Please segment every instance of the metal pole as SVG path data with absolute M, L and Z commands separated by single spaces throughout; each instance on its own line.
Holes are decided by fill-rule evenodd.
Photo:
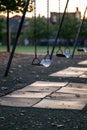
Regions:
M 78 39 L 80 32 L 82 28 L 83 23 L 84 21 L 87 8 L 86 6 L 86 9 L 85 9 L 82 21 L 81 20 L 80 25 L 75 39 L 73 53 L 72 51 L 72 56 L 71 57 L 73 58 L 77 44 Z
M 59 1 L 58 5 L 59 3 L 59 11 L 58 9 L 59 15 L 59 25 L 60 23 L 60 0 Z
M 47 29 L 48 35 L 47 33 L 48 37 L 47 35 L 47 43 L 48 41 L 47 45 L 48 43 L 47 48 L 47 53 L 49 56 L 49 0 L 47 0 Z
M 21 31 L 24 20 L 25 16 L 29 3 L 30 0 L 27 0 L 24 8 L 23 15 L 21 19 L 21 20 L 17 33 L 14 44 L 12 50 L 11 54 L 10 55 L 6 69 L 4 76 L 6 77 L 8 74 L 10 67 L 14 54 L 17 44 L 19 36 L 20 36 Z
M 67 0 L 64 12 L 62 18 L 60 22 L 59 28 L 56 36 L 55 41 L 53 45 L 53 48 L 51 52 L 50 58 L 51 60 L 54 52 L 54 51 L 57 41 L 58 38 L 60 34 L 61 29 L 65 15 L 68 4 L 69 0 Z
M 36 34 L 36 0 L 34 0 L 34 38 L 35 50 L 35 58 L 37 58 L 37 46 L 36 43 L 37 45 Z

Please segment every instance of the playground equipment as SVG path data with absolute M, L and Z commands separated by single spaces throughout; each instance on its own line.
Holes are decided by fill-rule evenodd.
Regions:
M 58 37 L 59 39 L 61 29 L 65 15 L 67 7 L 68 6 L 69 0 L 67 0 L 66 4 L 63 15 L 61 19 L 58 31 L 56 36 L 55 41 L 53 45 L 52 52 L 51 50 L 50 60 L 52 60 L 53 55 L 55 47 L 57 43 Z
M 6 69 L 4 76 L 6 77 L 8 74 L 10 67 L 14 54 L 17 44 L 19 36 L 20 36 L 21 31 L 25 16 L 26 12 L 27 11 L 30 0 L 26 0 L 26 2 L 23 13 L 19 26 L 15 40 L 14 44 L 13 45 L 12 51 L 9 58 Z M 64 18 L 66 10 L 69 0 L 67 0 L 64 12 L 62 18 L 60 22 L 60 25 L 56 36 L 55 41 L 53 45 L 53 50 L 52 48 L 51 54 L 49 60 L 45 59 L 44 59 L 42 64 L 45 66 L 47 66 L 47 67 L 51 65 L 53 55 L 54 51 L 57 41 L 58 38 L 60 33 Z M 37 55 L 37 52 L 36 53 Z
M 81 52 L 86 53 L 87 51 L 87 41 L 83 41 L 83 45 L 77 45 L 78 48 L 77 49 L 78 52 Z M 81 48 L 81 46 L 82 46 L 82 47 Z
M 35 56 L 32 62 L 32 65 L 39 65 L 40 66 L 41 65 L 47 67 L 48 67 L 49 57 L 50 59 L 49 50 L 49 0 L 47 0 L 47 30 L 48 34 L 47 39 L 48 43 L 47 44 L 47 53 L 44 58 L 40 61 L 38 57 L 37 56 L 37 49 L 36 36 L 36 32 L 37 34 L 36 29 L 36 21 L 37 23 L 36 18 L 36 0 L 34 0 L 34 38 L 35 52 Z
M 35 56 L 32 62 L 32 65 L 40 65 L 40 61 L 38 57 L 37 56 L 37 49 L 36 36 L 36 32 L 37 34 L 36 29 L 36 0 L 33 0 L 34 6 L 34 40 L 35 52 Z
M 57 58 L 58 57 L 62 57 L 69 58 L 71 57 L 70 47 L 69 49 L 68 41 L 66 41 L 64 47 L 62 47 L 61 42 L 59 37 L 58 49 L 56 53 Z M 59 23 L 60 21 L 60 0 L 59 1 Z M 68 18 L 68 11 L 67 13 L 67 20 Z
M 62 57 L 69 58 L 71 57 L 71 53 L 70 49 L 68 45 L 68 43 L 66 43 L 65 47 L 59 46 L 59 48 L 56 53 L 57 58 L 58 57 Z
M 87 47 L 82 47 L 84 48 L 78 48 L 77 51 L 82 52 L 87 52 Z
M 86 54 L 87 50 L 87 42 L 85 42 L 84 45 L 84 47 L 80 47 L 80 44 L 77 50 L 79 52 L 85 52 Z M 84 22 L 85 16 L 87 9 L 87 7 L 86 7 L 84 15 L 83 21 L 82 25 Z
M 50 60 L 49 47 L 49 0 L 47 0 L 47 33 L 48 31 L 47 40 L 47 53 L 43 59 L 41 60 L 40 65 L 42 65 L 46 67 L 49 67 L 50 63 L 51 64 Z
M 14 54 L 15 50 L 17 45 L 18 39 L 20 35 L 22 27 L 25 17 L 26 11 L 27 11 L 30 0 L 27 0 L 24 7 L 23 13 L 19 26 L 16 36 L 15 41 L 13 45 L 12 51 L 9 58 L 6 69 L 4 76 L 6 77 L 8 74 L 10 67 Z
M 57 34 L 55 40 L 54 44 L 53 45 L 52 52 L 51 50 L 51 55 L 49 55 L 49 43 L 48 45 L 47 54 L 41 61 L 41 62 L 38 61 L 40 60 L 36 57 L 34 58 L 33 62 L 33 64 L 35 60 L 36 60 L 39 62 L 34 64 L 35 65 L 42 65 L 46 67 L 49 67 L 51 65 L 52 61 L 52 59 L 54 51 L 57 41 L 57 40 L 59 37 L 61 29 L 65 15 L 68 4 L 69 0 L 67 0 L 66 4 L 63 15 L 61 19 L 60 23 Z M 62 55 L 65 56 L 68 58 L 70 56 L 69 52 L 66 52 Z M 47 7 L 48 7 L 47 11 L 48 13 L 46 14 L 49 14 L 49 1 L 47 1 Z M 35 50 L 35 57 L 36 55 L 37 56 L 37 52 Z M 35 47 L 36 49 L 36 44 Z M 49 24 L 48 23 L 48 25 L 49 25 Z
M 57 41 L 59 37 L 61 29 L 65 15 L 68 4 L 69 0 L 67 0 L 66 4 L 63 15 L 61 19 L 60 23 L 57 34 L 55 39 L 51 53 L 50 58 L 48 59 L 44 59 L 44 65 L 48 67 L 51 65 L 54 51 L 55 47 L 57 43 Z
M 48 43 L 47 50 L 47 55 L 44 57 L 45 58 L 40 61 L 39 60 L 37 57 L 37 48 L 35 44 L 35 58 L 32 62 L 36 64 L 46 66 L 44 67 L 49 67 L 51 65 L 54 51 L 54 50 L 56 46 L 58 38 L 59 40 L 61 28 L 63 23 L 66 11 L 69 1 L 70 0 L 67 0 L 65 7 L 64 12 L 60 21 L 59 28 L 58 27 L 57 36 L 56 34 L 55 40 L 53 44 L 52 50 L 50 56 L 49 53 L 49 45 Z M 12 59 L 14 55 L 15 50 L 17 45 L 18 39 L 19 38 L 22 27 L 24 20 L 26 12 L 28 8 L 28 6 L 30 2 L 30 0 L 26 0 L 26 3 L 24 7 L 23 15 L 21 19 L 17 33 L 13 46 L 12 51 L 10 55 L 6 69 L 4 76 L 6 77 L 8 74 L 12 60 Z M 77 41 L 79 36 L 79 34 L 81 30 L 82 26 L 85 16 L 87 8 L 87 7 L 86 7 L 83 18 L 81 22 L 76 36 L 74 44 L 73 51 L 71 57 L 75 56 L 74 55 L 75 50 L 77 45 Z M 68 59 L 69 57 L 69 55 L 67 55 L 64 53 L 63 55 L 67 57 Z M 49 4 L 49 0 L 48 0 L 48 4 Z M 34 20 L 36 21 L 36 17 Z M 36 1 L 34 0 L 33 0 L 34 2 Z M 49 7 L 48 10 L 49 12 Z M 35 29 L 34 31 L 36 31 Z M 48 34 L 49 36 L 49 33 Z
M 81 31 L 82 27 L 85 17 L 87 9 L 87 8 L 86 6 L 83 17 L 80 23 L 80 25 L 78 29 L 77 36 L 76 34 L 74 45 L 72 54 L 71 58 L 72 57 L 73 59 L 74 55 L 76 49 L 79 36 L 79 35 Z M 87 51 L 83 48 L 80 48 L 79 51 L 85 51 L 83 50 Z

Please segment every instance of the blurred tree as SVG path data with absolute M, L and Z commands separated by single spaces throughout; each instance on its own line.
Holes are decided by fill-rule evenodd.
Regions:
M 87 19 L 85 19 L 83 23 L 81 31 L 80 36 L 82 40 L 87 40 Z
M 4 19 L 2 18 L 0 18 L 0 42 L 2 42 L 3 32 L 4 23 Z
M 9 28 L 9 13 L 18 12 L 20 12 L 21 11 L 22 13 L 26 0 L 0 0 L 0 12 L 2 12 L 6 13 L 7 11 L 7 52 L 10 52 L 10 42 L 9 31 L 10 33 Z
M 75 18 L 70 16 L 66 16 L 64 20 L 63 25 L 61 31 L 61 35 L 60 33 L 61 37 L 62 37 L 66 39 L 71 39 L 75 37 L 80 23 L 80 20 L 79 20 Z
M 43 17 L 37 17 L 36 19 L 36 23 L 34 20 L 34 16 L 30 21 L 27 29 L 25 33 L 25 34 L 27 37 L 28 38 L 32 41 L 32 44 L 36 38 L 37 42 L 38 41 L 42 39 L 48 39 L 48 35 L 50 37 L 52 34 L 52 24 L 47 22 L 47 19 Z M 47 28 L 49 25 L 49 29 Z M 49 24 L 48 26 L 46 25 Z

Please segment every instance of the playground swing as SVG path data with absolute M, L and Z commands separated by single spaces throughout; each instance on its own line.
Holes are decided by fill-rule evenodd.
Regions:
M 82 27 L 84 21 L 87 8 L 86 6 L 83 17 L 80 23 L 80 25 L 78 29 L 77 36 L 76 34 L 74 45 L 72 54 L 72 58 L 73 58 L 77 45 L 77 40 L 78 42 L 79 35 L 81 31 Z M 77 52 L 78 51 L 86 52 L 86 48 L 78 48 Z
M 47 60 L 48 59 L 44 60 L 44 65 L 48 67 L 51 65 L 52 61 L 52 59 L 54 51 L 57 41 L 57 40 L 59 37 L 61 29 L 65 15 L 66 10 L 69 0 L 67 0 L 66 4 L 62 18 L 60 22 L 59 28 L 54 42 L 53 46 L 50 56 L 51 57 Z
M 66 57 L 66 58 L 70 58 L 71 56 L 71 51 L 69 47 L 68 42 L 65 44 L 67 44 L 63 53 Z
M 41 60 L 40 64 L 46 67 L 49 67 L 50 63 L 51 64 L 49 50 L 49 0 L 47 0 L 47 34 L 48 32 L 47 39 L 47 53 L 43 59 Z
M 14 55 L 15 49 L 17 45 L 18 39 L 20 35 L 22 27 L 24 20 L 26 12 L 27 11 L 30 0 L 27 0 L 23 11 L 23 15 L 21 19 L 17 33 L 14 44 L 12 50 L 12 51 L 9 58 L 6 69 L 4 76 L 6 77 L 8 74 L 12 60 Z M 57 40 L 59 36 L 62 25 L 65 14 L 65 10 L 64 12 L 60 23 L 59 29 L 56 36 L 55 41 L 53 45 L 53 46 L 50 57 L 49 62 L 49 66 L 50 66 L 53 55 L 56 44 Z M 66 10 L 69 0 L 67 0 L 66 4 L 65 9 Z M 37 54 L 35 54 L 35 55 L 37 59 Z M 33 62 L 34 62 L 34 61 L 33 60 Z
M 87 44 L 83 47 L 78 47 L 77 51 L 80 52 L 85 52 L 86 54 L 87 50 Z M 83 22 L 84 22 L 85 16 L 87 10 L 87 6 L 84 14 Z M 83 23 L 82 22 L 82 24 L 83 24 Z
M 77 51 L 81 52 L 85 52 L 86 53 L 87 52 L 87 48 L 83 47 L 85 48 L 78 48 Z
M 70 49 L 68 43 L 67 41 L 64 49 L 64 47 L 62 48 L 61 44 L 60 46 L 61 43 L 59 41 L 59 48 L 56 53 L 57 58 L 58 57 L 62 57 L 69 58 L 71 57 L 71 55 Z M 67 16 L 68 18 L 68 14 L 67 12 Z M 59 9 L 59 14 L 60 12 L 60 11 Z M 60 9 L 60 7 L 58 8 Z M 60 4 L 59 3 L 59 5 L 60 5 Z
M 32 65 L 37 65 L 37 66 L 45 66 L 45 67 L 48 67 L 49 66 L 49 64 L 51 64 L 51 62 L 50 61 L 49 58 L 50 58 L 50 55 L 49 55 L 49 0 L 47 0 L 47 31 L 48 31 L 48 37 L 47 38 L 48 43 L 47 43 L 47 53 L 44 58 L 40 61 L 39 58 L 37 57 L 37 45 L 36 45 L 36 1 L 34 1 L 34 45 L 35 45 L 35 56 L 34 59 L 33 58 Z M 49 62 L 50 62 L 50 63 Z
M 66 43 L 66 47 L 64 48 L 63 49 L 60 45 L 58 51 L 57 50 L 56 55 L 57 57 L 61 57 L 70 58 L 71 57 L 71 53 L 70 49 L 68 45 L 68 43 Z
M 45 67 L 49 67 L 51 65 L 52 61 L 52 59 L 54 51 L 57 41 L 57 40 L 59 37 L 61 29 L 65 15 L 65 14 L 67 7 L 67 6 L 69 2 L 69 0 L 67 0 L 64 11 L 62 18 L 60 22 L 59 28 L 54 42 L 52 50 L 50 56 L 50 58 L 46 58 L 42 59 L 43 60 L 36 65 L 43 65 Z
M 55 47 L 56 47 L 57 41 L 60 35 L 60 33 L 63 22 L 65 15 L 66 11 L 69 1 L 70 0 L 67 0 L 65 7 L 64 12 L 60 21 L 60 23 L 57 33 L 53 46 L 50 56 L 50 58 L 45 60 L 44 61 L 44 66 L 50 67 L 49 66 L 51 65 L 52 61 L 52 59 Z
M 77 51 L 80 52 L 85 52 L 86 54 L 87 50 L 87 47 L 81 47 L 83 48 L 78 48 Z
M 77 50 L 78 52 L 82 52 L 86 53 L 87 51 L 87 43 L 83 43 L 85 44 L 84 47 L 80 47 L 78 46 Z
M 37 45 L 36 40 L 36 0 L 32 1 L 34 2 L 34 40 L 35 52 L 35 56 L 33 60 L 32 61 L 32 65 L 40 65 L 40 61 L 38 57 L 37 56 L 37 47 L 36 43 Z

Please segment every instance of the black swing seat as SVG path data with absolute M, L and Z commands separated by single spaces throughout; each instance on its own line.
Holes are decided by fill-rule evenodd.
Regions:
M 65 52 L 61 53 L 57 53 L 56 55 L 57 57 L 61 57 L 70 58 L 71 56 L 70 52 Z
M 35 57 L 32 62 L 32 65 L 39 66 L 41 66 L 40 61 L 39 59 Z
M 87 52 L 87 48 L 78 48 L 77 51 L 83 52 Z
M 60 53 L 57 53 L 56 56 L 59 57 L 65 57 L 65 55 Z

